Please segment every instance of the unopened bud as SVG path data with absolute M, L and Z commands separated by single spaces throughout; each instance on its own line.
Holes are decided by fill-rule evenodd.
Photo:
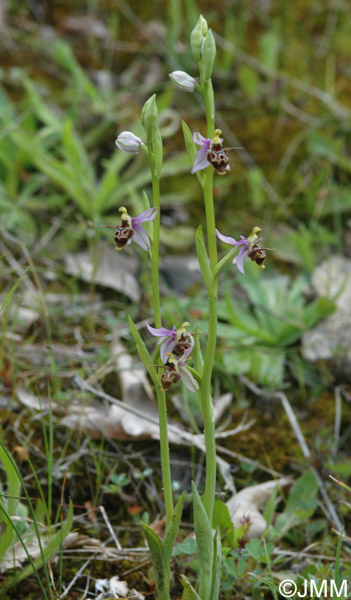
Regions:
M 207 22 L 201 14 L 197 23 L 191 33 L 190 40 L 191 48 L 193 56 L 195 62 L 199 62 L 202 56 L 202 47 L 203 41 L 208 32 L 208 27 Z
M 204 37 L 207 35 L 208 31 L 208 25 L 206 19 L 201 15 L 200 14 L 199 21 L 200 23 L 202 28 L 202 32 Z
M 142 140 L 131 132 L 126 131 L 121 133 L 120 133 L 115 141 L 116 146 L 122 151 L 126 153 L 138 153 Z
M 149 98 L 145 103 L 142 110 L 141 115 L 141 122 L 145 130 L 149 144 L 151 139 L 153 132 L 157 125 L 157 118 L 158 114 L 156 102 L 156 96 L 155 94 Z
M 211 77 L 213 69 L 216 53 L 216 46 L 214 37 L 210 28 L 203 42 L 202 50 L 203 64 L 203 77 L 204 81 L 209 81 Z
M 173 84 L 178 88 L 184 91 L 189 92 L 193 92 L 195 88 L 195 79 L 185 72 L 183 71 L 175 71 L 171 73 L 170 72 L 169 76 Z

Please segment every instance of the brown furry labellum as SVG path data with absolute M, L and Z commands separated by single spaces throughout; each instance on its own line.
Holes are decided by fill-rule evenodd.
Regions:
M 228 172 L 228 167 L 229 159 L 225 149 L 222 149 L 222 143 L 212 143 L 210 149 L 207 153 L 207 159 L 214 168 L 219 175 L 224 175 Z
M 266 258 L 266 249 L 262 248 L 261 248 L 255 244 L 248 254 L 249 258 L 253 261 L 258 265 L 263 267 L 263 264 Z
M 118 249 L 123 248 L 133 236 L 134 232 L 132 228 L 128 225 L 123 225 L 123 221 L 121 226 L 117 227 L 115 232 L 114 237 L 115 242 Z
M 180 338 L 177 342 L 173 349 L 173 353 L 179 354 L 183 355 L 191 346 L 191 344 L 187 337 L 183 333 Z
M 165 391 L 169 390 L 172 385 L 176 383 L 181 379 L 181 375 L 175 370 L 175 368 L 170 365 L 167 365 L 161 376 L 161 380 L 163 389 L 163 391 Z

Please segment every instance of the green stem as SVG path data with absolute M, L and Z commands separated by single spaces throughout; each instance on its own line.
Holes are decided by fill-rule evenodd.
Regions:
M 204 422 L 204 432 L 206 451 L 206 472 L 205 489 L 203 502 L 211 524 L 212 520 L 216 483 L 216 453 L 215 432 L 213 410 L 211 395 L 211 385 L 213 365 L 216 347 L 217 325 L 217 285 L 215 282 L 213 286 L 212 294 L 209 298 L 208 333 L 200 393 L 203 422 Z
M 208 291 L 208 304 L 209 308 L 208 319 L 208 332 L 200 392 L 206 451 L 206 472 L 205 491 L 203 500 L 204 506 L 211 524 L 212 521 L 216 483 L 216 452 L 214 419 L 211 395 L 211 384 L 217 337 L 217 304 L 218 282 L 217 278 L 213 278 L 211 287 Z M 206 172 L 205 184 L 203 189 L 205 206 L 209 256 L 211 271 L 213 272 L 217 264 L 217 254 L 214 205 L 213 198 L 213 183 L 214 169 L 210 166 Z M 212 82 L 203 82 L 207 127 L 207 137 L 213 139 L 215 128 L 214 101 Z
M 204 196 L 206 218 L 207 236 L 209 255 L 211 271 L 213 272 L 217 264 L 217 247 L 215 227 L 215 219 L 213 195 L 213 182 L 214 170 L 212 166 L 209 166 L 206 175 L 205 183 L 203 192 Z
M 206 115 L 207 127 L 207 132 L 208 138 L 212 139 L 214 137 L 215 125 L 215 111 L 214 96 L 212 84 L 211 80 L 203 82 L 204 98 Z
M 153 304 L 155 324 L 155 328 L 161 328 L 161 322 L 160 300 L 159 285 L 159 252 L 160 230 L 160 189 L 159 180 L 151 165 L 152 175 L 152 189 L 153 205 L 157 210 L 157 215 L 153 222 L 153 237 L 151 250 L 152 270 L 152 282 Z
M 161 465 L 162 475 L 162 480 L 164 497 L 166 520 L 166 526 L 168 526 L 171 522 L 173 514 L 173 505 L 172 488 L 170 468 L 169 449 L 167 421 L 167 411 L 166 396 L 160 386 L 156 388 L 156 395 L 157 399 L 159 420 L 160 442 Z
M 161 467 L 166 519 L 167 526 L 171 521 L 173 513 L 173 503 L 170 464 L 168 435 L 167 422 L 167 407 L 165 394 L 162 390 L 160 384 L 156 388 L 156 394 L 158 407 L 160 439 Z M 155 325 L 156 329 L 161 327 L 160 295 L 159 290 L 159 251 L 160 229 L 160 189 L 159 180 L 151 163 L 153 205 L 157 210 L 157 215 L 153 222 L 153 237 L 151 250 L 152 270 L 152 282 L 153 304 Z

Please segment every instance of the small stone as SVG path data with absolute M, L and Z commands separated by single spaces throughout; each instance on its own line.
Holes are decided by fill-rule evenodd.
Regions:
M 324 361 L 336 379 L 351 383 L 351 265 L 351 261 L 340 254 L 335 254 L 318 266 L 312 275 L 312 283 L 318 297 L 324 297 L 335 298 L 336 306 L 335 312 L 311 330 L 305 333 L 302 338 L 302 354 L 305 359 L 313 363 Z

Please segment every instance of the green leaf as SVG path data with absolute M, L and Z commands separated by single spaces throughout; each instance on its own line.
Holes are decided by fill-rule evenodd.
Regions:
M 228 506 L 219 498 L 215 498 L 212 524 L 212 528 L 217 530 L 219 528 L 223 534 L 224 544 L 230 547 L 235 547 L 236 538 L 234 530 L 234 526 L 231 518 Z
M 250 100 L 255 100 L 258 92 L 259 86 L 259 77 L 257 71 L 250 67 L 246 65 L 241 65 L 238 70 L 238 79 L 241 86 L 243 90 L 247 96 Z
M 92 201 L 94 191 L 89 187 L 86 186 L 86 182 L 82 181 L 82 177 L 77 177 L 77 173 L 70 163 L 60 161 L 55 158 L 48 152 L 39 147 L 33 153 L 33 160 L 37 168 L 47 175 L 52 181 L 62 187 L 73 200 L 75 200 L 76 204 L 86 217 L 92 217 L 95 210 L 94 204 Z
M 282 383 L 284 372 L 285 356 L 286 354 L 284 349 L 274 348 L 261 345 L 253 346 L 251 342 L 250 346 L 239 345 L 233 350 L 229 350 L 224 353 L 222 358 L 224 366 L 228 372 L 234 375 L 239 375 L 246 374 L 256 381 L 270 387 L 277 388 Z
M 191 161 L 191 166 L 194 162 L 197 152 L 197 148 L 192 138 L 192 134 L 190 129 L 185 121 L 182 121 L 182 127 L 187 153 Z M 201 186 L 204 187 L 204 175 L 202 171 L 195 172 Z
M 216 278 L 228 263 L 233 261 L 233 260 L 239 252 L 238 248 L 232 248 L 217 264 L 213 272 L 213 276 Z
M 159 381 L 156 372 L 155 368 L 151 366 L 153 364 L 152 359 L 135 325 L 130 317 L 128 315 L 128 320 L 131 333 L 136 344 L 137 349 L 139 356 L 148 372 L 153 381 L 156 386 L 159 385 Z
M 73 515 L 73 504 L 71 499 L 70 502 L 66 520 L 63 524 L 61 528 L 43 549 L 43 555 L 34 560 L 27 566 L 16 576 L 12 578 L 2 589 L 2 594 L 6 592 L 11 587 L 17 584 L 24 579 L 30 576 L 34 572 L 35 572 L 43 566 L 43 559 L 48 562 L 62 546 L 63 541 L 68 534 L 71 528 Z
M 77 60 L 69 44 L 60 38 L 53 44 L 53 55 L 58 64 L 68 71 L 73 77 L 73 81 L 76 89 L 83 92 L 92 100 L 97 104 L 101 111 L 104 107 L 98 90 L 87 76 Z
M 267 529 L 269 527 L 273 520 L 274 515 L 275 511 L 275 502 L 277 494 L 279 488 L 279 484 L 277 484 L 272 491 L 263 511 L 263 515 L 267 525 Z
M 227 505 L 219 498 L 215 498 L 214 504 L 214 508 L 212 526 L 215 529 L 219 528 L 223 530 L 233 527 L 233 523 L 231 519 L 229 509 Z
M 104 171 L 100 179 L 99 185 L 96 191 L 96 196 L 95 201 L 97 205 L 96 210 L 97 214 L 101 214 L 109 208 L 118 205 L 121 196 L 117 197 L 121 187 L 120 174 L 125 168 L 131 156 L 121 152 L 116 152 L 111 155 L 111 157 L 102 161 Z
M 289 493 L 287 504 L 283 513 L 279 515 L 272 532 L 277 537 L 281 537 L 287 533 L 290 529 L 299 523 L 307 520 L 313 513 L 317 506 L 317 501 L 316 497 L 318 490 L 318 484 L 313 471 L 307 470 L 296 482 Z
M 212 577 L 213 557 L 214 553 L 212 528 L 198 492 L 194 482 L 192 482 L 193 503 L 194 515 L 194 525 L 195 533 L 199 556 L 199 579 L 200 583 L 199 588 L 199 594 L 202 600 L 210 600 Z
M 183 119 L 182 123 L 182 127 L 187 153 L 191 161 L 191 163 L 193 163 L 197 152 L 196 146 L 192 138 L 192 134 L 190 129 L 186 122 Z
M 269 31 L 262 34 L 260 38 L 260 53 L 259 58 L 262 63 L 270 68 L 275 69 L 277 65 L 278 55 L 281 43 L 279 35 L 274 31 Z
M 196 540 L 193 538 L 185 538 L 184 541 L 178 544 L 177 545 L 174 550 L 174 556 L 178 556 L 183 554 L 188 555 L 196 554 L 197 552 L 197 547 Z
M 218 600 L 220 591 L 221 578 L 222 556 L 221 540 L 219 528 L 216 532 L 214 540 L 214 554 L 212 572 L 212 585 L 210 599 L 213 600 Z
M 260 557 L 263 551 L 263 547 L 259 539 L 251 539 L 245 546 L 246 549 L 249 553 L 255 560 L 259 560 Z
M 103 214 L 107 209 L 110 206 L 111 200 L 116 189 L 119 184 L 119 179 L 117 173 L 111 170 L 106 169 L 102 176 L 98 187 L 96 191 L 96 195 L 95 199 L 96 205 L 96 210 L 97 214 Z
M 300 478 L 296 481 L 294 485 L 291 489 L 289 493 L 287 505 L 286 510 L 293 510 L 298 507 L 300 507 L 302 502 L 304 503 L 315 497 L 317 493 L 318 489 L 318 485 L 316 477 L 312 470 L 306 470 Z
M 142 224 L 147 233 L 150 239 L 150 242 L 152 242 L 153 236 L 153 222 L 148 221 L 150 222 L 146 222 Z M 150 209 L 150 202 L 147 194 L 145 190 L 143 190 L 142 201 L 143 212 L 149 209 Z
M 67 159 L 70 166 L 73 167 L 77 177 L 81 179 L 81 185 L 83 189 L 87 185 L 93 188 L 95 183 L 94 179 L 94 175 L 91 162 L 87 154 L 83 143 L 73 128 L 73 124 L 71 120 L 67 119 L 64 124 L 62 134 L 62 145 L 65 156 Z
M 176 225 L 169 228 L 161 228 L 160 236 L 161 242 L 169 248 L 173 250 L 173 252 L 179 251 L 184 253 L 188 250 L 193 247 L 194 237 L 194 231 L 193 227 L 186 225 Z M 145 224 L 142 225 L 145 227 Z
M 47 125 L 60 129 L 61 125 L 60 118 L 53 111 L 48 108 L 48 103 L 43 101 L 36 88 L 32 82 L 28 77 L 24 77 L 22 82 L 27 93 L 28 99 L 30 103 L 32 109 L 40 120 Z
M 276 350 L 272 348 L 256 347 L 252 353 L 251 361 L 250 374 L 254 380 L 262 383 L 267 386 L 275 388 L 279 387 L 283 381 L 285 358 L 285 351 L 279 348 Z
M 203 370 L 203 365 L 204 363 L 200 345 L 200 335 L 196 335 L 195 337 L 194 335 L 194 347 L 193 354 L 195 367 L 196 371 L 200 374 L 201 377 Z
M 151 146 L 152 150 L 155 169 L 155 173 L 158 178 L 160 178 L 162 168 L 163 160 L 163 146 L 161 134 L 159 129 L 157 125 L 153 129 L 151 137 Z
M 264 177 L 262 171 L 257 167 L 248 170 L 248 181 L 250 189 L 250 196 L 252 204 L 254 209 L 258 209 L 262 207 L 265 201 L 265 195 L 263 189 L 263 181 Z
M 248 334 L 269 344 L 275 344 L 275 337 L 268 331 L 266 331 L 252 313 L 244 309 L 244 305 L 238 300 L 233 301 L 230 290 L 227 288 L 225 295 L 225 305 L 227 312 L 228 318 L 234 326 L 244 331 Z
M 147 194 L 145 190 L 143 190 L 143 211 L 150 209 L 150 202 Z M 145 227 L 147 222 L 143 224 L 143 227 Z
M 333 313 L 336 307 L 336 303 L 332 300 L 328 298 L 323 297 L 310 304 L 304 308 L 304 317 L 305 325 L 306 329 L 312 328 L 318 321 L 328 316 Z
M 275 582 L 268 577 L 265 578 L 260 576 L 253 572 L 249 574 L 255 578 L 255 579 L 263 584 L 268 587 L 271 591 L 274 600 L 278 600 L 278 597 L 276 589 L 274 583 Z
M 183 575 L 181 575 L 181 580 L 183 587 L 183 589 L 182 600 L 203 600 L 197 593 L 190 583 L 188 579 Z
M 163 551 L 164 561 L 166 565 L 169 563 L 177 535 L 182 514 L 183 505 L 185 496 L 185 492 L 183 492 L 180 497 L 175 507 L 173 512 L 172 519 L 166 530 L 163 545 Z
M 5 308 L 10 301 L 19 284 L 26 273 L 29 267 L 28 267 L 18 279 L 10 291 L 5 297 L 0 306 L 0 312 L 5 309 Z
M 142 522 L 141 525 L 142 528 L 148 543 L 152 559 L 152 565 L 153 567 L 158 595 L 159 600 L 169 600 L 169 583 L 164 561 L 162 542 L 160 538 L 152 528 L 146 524 Z
M 6 500 L 0 490 L 0 504 L 2 508 L 0 516 L 0 565 L 6 551 L 11 545 L 14 540 L 14 536 L 15 534 L 9 518 L 17 516 L 18 498 L 20 494 L 20 482 L 15 468 L 10 458 L 5 450 L 0 445 L 0 460 L 6 473 L 7 481 L 7 490 L 8 500 Z
M 200 267 L 204 280 L 206 287 L 208 291 L 212 288 L 213 278 L 211 271 L 207 254 L 204 243 L 202 231 L 202 226 L 200 225 L 197 230 L 196 235 L 196 247 L 198 259 Z

